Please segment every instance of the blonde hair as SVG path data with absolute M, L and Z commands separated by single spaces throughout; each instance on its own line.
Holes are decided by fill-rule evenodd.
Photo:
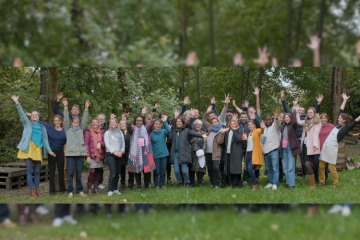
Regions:
M 125 120 L 121 120 L 118 125 L 120 130 L 121 131 L 122 131 L 120 127 L 120 125 L 122 122 L 125 123 L 125 132 L 127 132 L 126 120 L 125 122 Z
M 119 131 L 117 132 L 121 132 L 120 125 L 118 124 L 118 120 L 115 118 L 111 118 L 109 121 L 109 129 L 108 130 L 112 133 L 113 133 L 112 130 L 110 122 L 113 120 L 117 123 L 117 127 L 115 128 Z
M 194 125 L 203 125 L 203 123 L 200 119 L 196 119 L 194 122 Z
M 314 117 L 312 118 L 313 124 L 317 124 L 320 123 L 320 119 L 317 115 L 316 109 L 313 107 L 311 107 L 307 109 L 309 110 L 307 111 L 312 110 L 313 110 L 314 114 Z M 307 113 L 305 120 L 305 124 L 309 118 Z

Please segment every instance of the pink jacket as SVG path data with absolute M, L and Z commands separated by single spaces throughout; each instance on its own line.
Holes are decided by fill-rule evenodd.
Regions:
M 84 134 L 84 141 L 86 148 L 87 153 L 87 157 L 90 157 L 91 159 L 95 159 L 95 148 L 92 136 L 90 130 L 86 130 Z M 105 147 L 104 136 L 105 130 L 101 130 L 101 136 L 102 136 L 100 144 L 101 144 L 101 150 L 100 157 L 101 159 L 105 159 Z
M 307 155 L 311 155 L 320 154 L 320 141 L 319 134 L 322 126 L 320 120 L 318 124 L 314 124 L 311 128 L 307 133 L 307 144 L 306 142 L 307 150 Z M 303 127 L 301 146 L 300 144 L 300 146 L 302 150 L 304 140 L 305 138 L 306 126 Z M 300 120 L 299 114 L 298 113 L 296 114 L 297 120 L 299 125 L 305 125 L 305 120 Z M 316 147 L 316 151 L 315 149 Z

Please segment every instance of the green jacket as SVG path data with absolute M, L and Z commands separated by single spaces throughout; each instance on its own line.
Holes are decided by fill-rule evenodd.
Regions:
M 63 123 L 66 134 L 67 140 L 66 145 L 65 156 L 85 156 L 88 154 L 87 153 L 84 141 L 83 132 L 86 128 L 88 116 L 88 111 L 86 110 L 84 111 L 80 126 L 80 129 L 76 131 L 75 130 L 71 128 L 71 123 L 69 118 L 68 109 L 64 110 L 64 121 Z

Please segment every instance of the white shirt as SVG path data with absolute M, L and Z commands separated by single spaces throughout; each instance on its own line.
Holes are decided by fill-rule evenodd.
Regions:
M 253 144 L 252 133 L 249 133 L 247 141 L 247 147 L 246 151 L 248 152 L 253 151 Z
M 120 139 L 120 140 L 116 138 L 111 134 L 110 130 L 109 130 L 105 132 L 104 139 L 106 148 L 106 152 L 110 152 L 110 153 L 122 151 L 124 154 L 125 152 L 125 143 L 123 133 L 121 132 L 122 139 Z M 120 141 L 122 141 L 122 147 L 120 150 Z
M 227 153 L 229 154 L 231 149 L 231 143 L 233 136 L 233 131 L 231 130 L 229 130 L 228 141 L 227 149 Z

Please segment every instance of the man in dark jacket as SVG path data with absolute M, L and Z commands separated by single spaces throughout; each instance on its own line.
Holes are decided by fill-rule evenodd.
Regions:
M 302 153 L 300 153 L 300 156 L 302 168 L 302 180 L 305 180 L 307 177 L 307 169 L 305 164 L 306 160 L 305 158 L 307 157 Z M 282 90 L 281 93 L 281 99 L 282 103 L 285 113 L 292 113 L 291 109 L 289 108 L 285 99 L 284 98 L 284 90 Z M 302 125 L 298 125 L 297 132 L 296 131 L 299 145 L 301 144 L 301 139 L 303 130 L 303 126 Z M 316 113 L 319 113 L 321 106 L 321 102 L 323 98 L 323 95 L 320 94 L 318 98 L 316 98 L 317 102 L 316 111 Z M 302 106 L 300 106 L 299 112 L 300 118 L 301 120 L 305 120 L 307 113 L 306 115 L 305 108 Z M 298 103 L 298 98 L 296 98 L 293 102 L 293 106 L 297 105 Z
M 53 111 L 54 113 L 60 115 L 64 120 L 64 115 L 62 111 L 61 112 L 59 105 L 60 107 L 60 101 L 63 96 L 63 93 L 61 92 L 57 94 L 57 99 L 54 103 Z M 80 111 L 79 106 L 76 104 L 75 103 L 72 107 L 71 112 L 69 114 L 69 118 L 71 123 L 73 117 L 78 117 L 80 122 L 81 122 L 81 119 L 79 115 Z

